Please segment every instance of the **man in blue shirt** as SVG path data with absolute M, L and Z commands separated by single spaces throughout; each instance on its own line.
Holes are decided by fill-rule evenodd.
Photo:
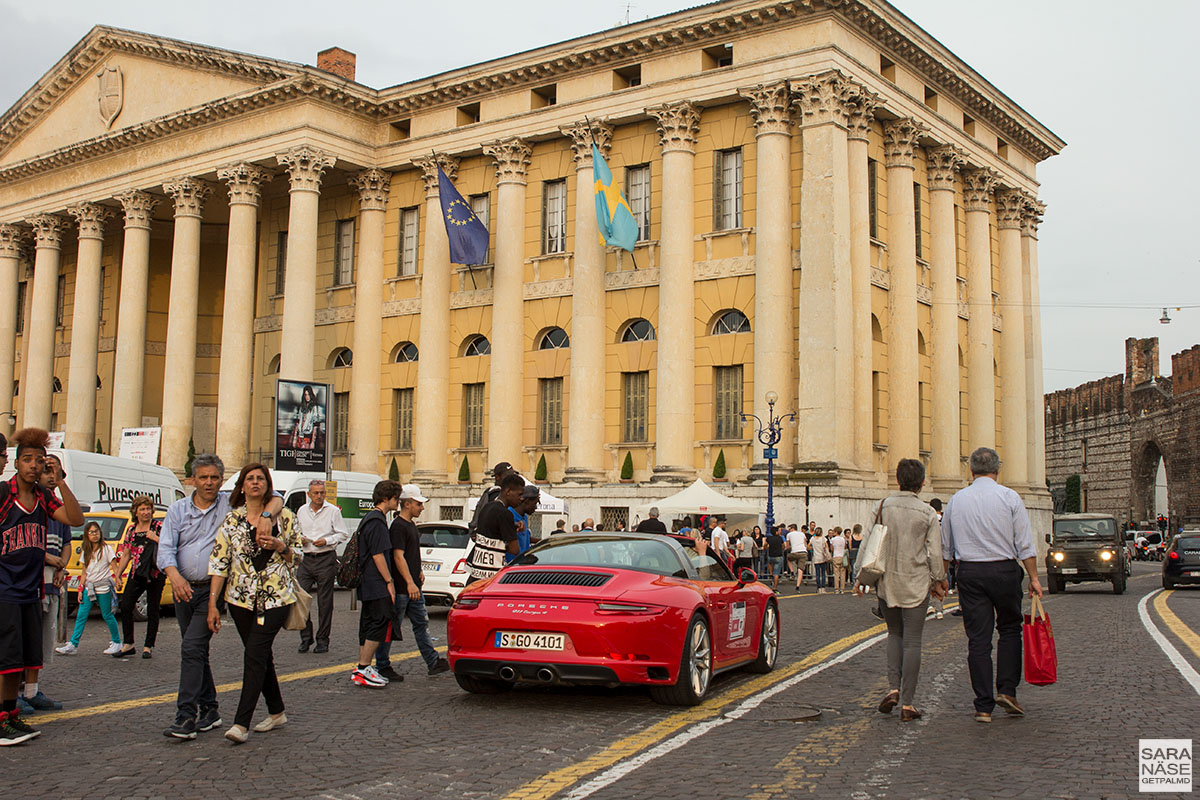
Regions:
M 161 529 L 157 560 L 158 567 L 166 573 L 172 587 L 175 612 L 182 636 L 180 677 L 175 722 L 163 731 L 165 736 L 193 740 L 198 731 L 209 731 L 221 725 L 214 680 L 209 662 L 209 646 L 211 635 L 207 622 L 210 589 L 209 560 L 217 531 L 230 510 L 229 494 L 220 492 L 225 467 L 219 457 L 208 453 L 197 455 L 193 462 L 194 494 L 174 502 L 169 508 Z M 276 519 L 283 506 L 282 499 L 276 495 L 268 504 L 259 522 L 259 533 L 270 536 Z
M 510 563 L 531 548 L 532 544 L 531 533 L 529 529 L 529 515 L 536 510 L 540 497 L 540 490 L 536 485 L 526 484 L 522 491 L 521 499 L 518 505 L 509 509 L 517 527 L 517 538 L 519 545 L 519 552 L 515 554 L 506 554 L 505 559 L 506 563 Z

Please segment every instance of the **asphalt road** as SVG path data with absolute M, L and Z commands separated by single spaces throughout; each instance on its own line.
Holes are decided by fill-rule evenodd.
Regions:
M 408 679 L 380 691 L 356 687 L 348 679 L 356 642 L 357 618 L 344 591 L 337 595 L 331 654 L 297 654 L 298 634 L 284 631 L 274 648 L 290 723 L 235 748 L 216 731 L 189 742 L 166 739 L 160 732 L 173 718 L 179 639 L 173 617 L 164 618 L 154 659 L 117 660 L 100 654 L 108 639 L 100 618 L 90 620 L 78 656 L 55 656 L 41 684 L 66 709 L 29 718 L 44 731 L 38 740 L 0 751 L 2 774 L 19 777 L 26 796 L 73 798 L 293 797 L 362 800 L 402 796 L 484 798 L 791 798 L 1113 798 L 1137 796 L 1139 738 L 1191 738 L 1200 708 L 1200 679 L 1188 680 L 1200 667 L 1200 588 L 1158 593 L 1158 565 L 1137 563 L 1125 596 L 1114 596 L 1107 585 L 1085 583 L 1046 600 L 1059 652 L 1059 682 L 1049 687 L 1022 686 L 1018 695 L 1028 715 L 975 724 L 960 619 L 928 620 L 917 705 L 926 717 L 906 725 L 873 710 L 886 688 L 882 627 L 868 611 L 871 600 L 846 596 L 785 593 L 780 602 L 784 636 L 777 670 L 764 676 L 735 673 L 716 678 L 708 701 L 692 710 L 658 706 L 641 689 L 522 689 L 497 697 L 468 696 L 449 675 L 428 678 L 410 637 L 396 647 L 406 658 L 395 665 Z M 213 663 L 226 725 L 230 724 L 240 682 L 241 645 L 231 624 L 214 639 Z M 432 632 L 444 646 L 445 610 L 433 610 Z M 1176 654 L 1174 664 L 1150 630 Z

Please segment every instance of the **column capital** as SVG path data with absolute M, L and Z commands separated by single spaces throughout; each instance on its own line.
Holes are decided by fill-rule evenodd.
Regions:
M 1024 192 L 1017 189 L 1006 188 L 996 192 L 997 220 L 997 228 L 1002 229 L 1019 229 L 1021 226 L 1027 200 L 1027 196 Z
M 356 174 L 350 179 L 350 184 L 358 189 L 359 195 L 359 207 L 360 211 L 370 210 L 385 211 L 391 184 L 391 173 L 371 167 Z
M 28 229 L 14 224 L 6 223 L 0 225 L 0 257 L 20 259 L 22 251 L 28 239 Z
M 159 197 L 140 190 L 132 190 L 116 195 L 116 199 L 122 204 L 125 217 L 125 229 L 138 228 L 149 229 L 151 225 L 153 212 L 159 201 Z
M 439 195 L 439 186 L 437 170 L 439 166 L 452 182 L 456 177 L 459 164 L 459 159 L 445 154 L 436 153 L 428 156 L 422 156 L 414 159 L 413 164 L 421 169 L 425 183 L 426 197 L 431 198 Z M 484 152 L 487 153 L 485 145 Z
M 305 191 L 319 193 L 323 173 L 335 164 L 337 158 L 332 154 L 309 145 L 301 145 L 290 148 L 286 151 L 275 156 L 278 163 L 290 173 L 290 191 Z
M 648 108 L 645 111 L 656 121 L 663 153 L 678 151 L 694 153 L 698 134 L 701 115 L 701 109 L 690 101 L 681 101 Z
M 198 179 L 190 177 L 183 177 L 176 180 L 163 184 L 164 190 L 173 198 L 175 207 L 174 216 L 178 218 L 183 217 L 202 217 L 204 202 L 212 191 L 211 185 Z
M 104 206 L 93 203 L 79 203 L 68 206 L 67 211 L 77 222 L 79 239 L 103 239 L 105 222 L 112 216 L 111 210 Z
M 737 93 L 750 102 L 750 112 L 756 126 L 756 137 L 768 134 L 779 134 L 790 135 L 792 126 L 791 111 L 791 90 L 786 80 L 768 84 L 762 84 L 748 88 L 739 89 Z
M 927 150 L 927 169 L 930 191 L 946 190 L 953 191 L 955 187 L 955 175 L 966 161 L 965 152 L 953 145 L 945 144 Z
M 989 206 L 999 175 L 996 171 L 989 168 L 975 168 L 963 172 L 964 192 L 964 207 L 966 211 L 990 211 Z
M 852 96 L 848 111 L 848 139 L 853 140 L 868 141 L 872 122 L 874 118 L 874 110 L 882 104 L 882 98 L 865 87 L 860 85 Z
M 532 153 L 532 148 L 525 140 L 515 137 L 504 139 L 483 144 L 483 153 L 495 160 L 497 180 L 498 184 L 511 183 L 526 185 L 526 176 Z
M 252 205 L 257 207 L 260 203 L 261 197 L 261 186 L 273 177 L 270 171 L 262 167 L 245 162 L 241 162 L 219 169 L 217 173 L 218 178 L 228 184 L 229 205 Z
M 927 126 L 913 118 L 900 118 L 885 123 L 883 127 L 884 137 L 884 149 L 887 168 L 913 168 L 914 155 L 920 136 L 929 130 Z
M 1022 235 L 1037 239 L 1038 229 L 1044 215 L 1046 204 L 1029 194 L 1024 194 L 1024 201 L 1022 209 L 1021 224 Z
M 577 169 L 587 169 L 592 167 L 592 145 L 594 144 L 606 158 L 610 150 L 613 133 L 613 126 L 601 120 L 586 120 L 559 127 L 560 131 L 571 140 L 571 146 Z
M 61 248 L 63 234 L 70 225 L 69 221 L 63 216 L 56 214 L 40 214 L 28 219 L 27 223 L 32 227 L 36 248 L 40 249 L 44 248 L 57 249 Z
M 856 94 L 856 87 L 840 70 L 831 70 L 805 77 L 792 81 L 794 101 L 801 111 L 801 126 L 809 126 L 832 123 L 844 128 L 848 127 L 850 107 Z

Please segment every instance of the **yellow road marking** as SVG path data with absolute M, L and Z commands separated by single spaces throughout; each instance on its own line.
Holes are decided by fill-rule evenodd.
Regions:
M 1166 590 L 1153 600 L 1155 609 L 1166 626 L 1200 659 L 1200 636 L 1179 619 L 1168 607 L 1167 600 L 1176 590 Z

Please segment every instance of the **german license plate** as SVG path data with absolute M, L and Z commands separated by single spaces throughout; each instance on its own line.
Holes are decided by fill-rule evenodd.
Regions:
M 499 648 L 512 649 L 551 650 L 560 651 L 565 648 L 565 635 L 559 634 L 508 632 L 495 632 L 495 646 Z
M 1065 575 L 1068 574 L 1078 574 L 1078 568 L 1061 568 L 1061 573 Z
M 422 561 L 421 564 L 422 570 L 428 572 L 434 572 L 439 571 L 441 566 L 440 562 L 436 562 Z

